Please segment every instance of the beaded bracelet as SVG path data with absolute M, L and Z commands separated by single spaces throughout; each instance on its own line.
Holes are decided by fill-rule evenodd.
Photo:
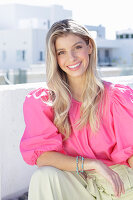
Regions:
M 84 162 L 84 157 L 79 156 L 79 157 L 82 162 L 82 170 L 80 172 L 84 173 L 83 172 L 83 168 Z
M 79 173 L 78 165 L 79 161 L 79 157 L 82 162 L 82 170 L 79 171 L 83 173 L 83 169 L 84 161 L 84 157 L 78 156 L 76 158 L 76 171 L 78 175 Z
M 76 170 L 77 174 L 79 174 L 78 163 L 78 159 L 79 157 L 77 155 L 76 160 Z
M 83 168 L 84 162 L 84 157 L 81 157 L 82 163 L 82 170 L 80 172 L 84 173 L 83 172 Z

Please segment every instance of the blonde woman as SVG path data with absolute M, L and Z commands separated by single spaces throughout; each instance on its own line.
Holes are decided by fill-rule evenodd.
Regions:
M 26 127 L 20 144 L 20 148 L 24 161 L 30 165 L 38 165 L 36 172 L 32 176 L 29 188 L 29 200 L 89 200 L 109 200 L 114 199 L 129 200 L 133 200 L 133 105 L 133 91 L 130 87 L 103 81 L 98 77 L 96 66 L 96 48 L 94 40 L 90 35 L 87 29 L 73 20 L 66 19 L 53 24 L 48 33 L 46 41 L 47 51 L 46 59 L 47 73 L 47 88 L 39 88 L 30 92 L 27 96 L 24 103 L 24 115 Z

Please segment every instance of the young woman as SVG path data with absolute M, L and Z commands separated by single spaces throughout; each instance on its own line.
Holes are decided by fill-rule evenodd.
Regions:
M 20 149 L 24 160 L 30 165 L 37 165 L 38 168 L 31 178 L 29 189 L 29 200 L 89 200 L 109 200 L 114 199 L 129 200 L 133 199 L 133 105 L 133 91 L 130 87 L 103 81 L 98 77 L 96 66 L 96 47 L 94 42 L 87 29 L 73 20 L 66 19 L 53 24 L 48 33 L 46 41 L 47 45 L 46 65 L 47 67 L 47 88 L 39 88 L 30 92 L 27 96 L 24 103 L 24 116 L 26 127 L 20 145 Z

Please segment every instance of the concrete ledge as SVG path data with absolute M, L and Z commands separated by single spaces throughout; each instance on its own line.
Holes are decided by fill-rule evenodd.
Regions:
M 133 75 L 128 75 L 130 76 L 122 76 L 108 77 L 104 77 L 103 79 L 110 82 L 114 83 L 118 83 L 130 86 L 131 87 L 133 87 Z
M 19 145 L 24 129 L 25 125 L 23 117 L 23 104 L 26 94 L 32 89 L 40 87 L 44 85 L 45 87 L 45 83 L 38 83 L 36 84 L 25 84 L 11 85 L 7 85 L 1 86 L 0 91 L 0 126 L 0 134 L 1 158 L 1 196 L 3 200 L 8 198 L 9 197 L 15 197 L 24 193 L 28 188 L 29 182 L 31 175 L 35 169 L 37 167 L 30 166 L 25 163 L 22 158 L 20 154 Z

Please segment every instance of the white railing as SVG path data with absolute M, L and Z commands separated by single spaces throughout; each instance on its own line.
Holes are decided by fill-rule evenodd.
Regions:
M 26 94 L 32 89 L 45 86 L 45 83 L 41 82 L 42 83 L 32 83 L 12 85 L 5 85 L 0 87 L 0 136 L 1 156 L 0 160 L 1 166 L 1 196 L 2 200 L 6 200 L 10 198 L 16 197 L 20 195 L 24 192 L 28 190 L 29 181 L 32 174 L 36 167 L 30 166 L 25 163 L 22 158 L 19 149 L 19 145 L 25 126 L 23 116 L 23 104 Z M 116 83 L 120 83 L 128 85 L 133 87 L 133 76 L 127 76 L 125 77 L 114 77 L 102 78 L 105 80 Z

